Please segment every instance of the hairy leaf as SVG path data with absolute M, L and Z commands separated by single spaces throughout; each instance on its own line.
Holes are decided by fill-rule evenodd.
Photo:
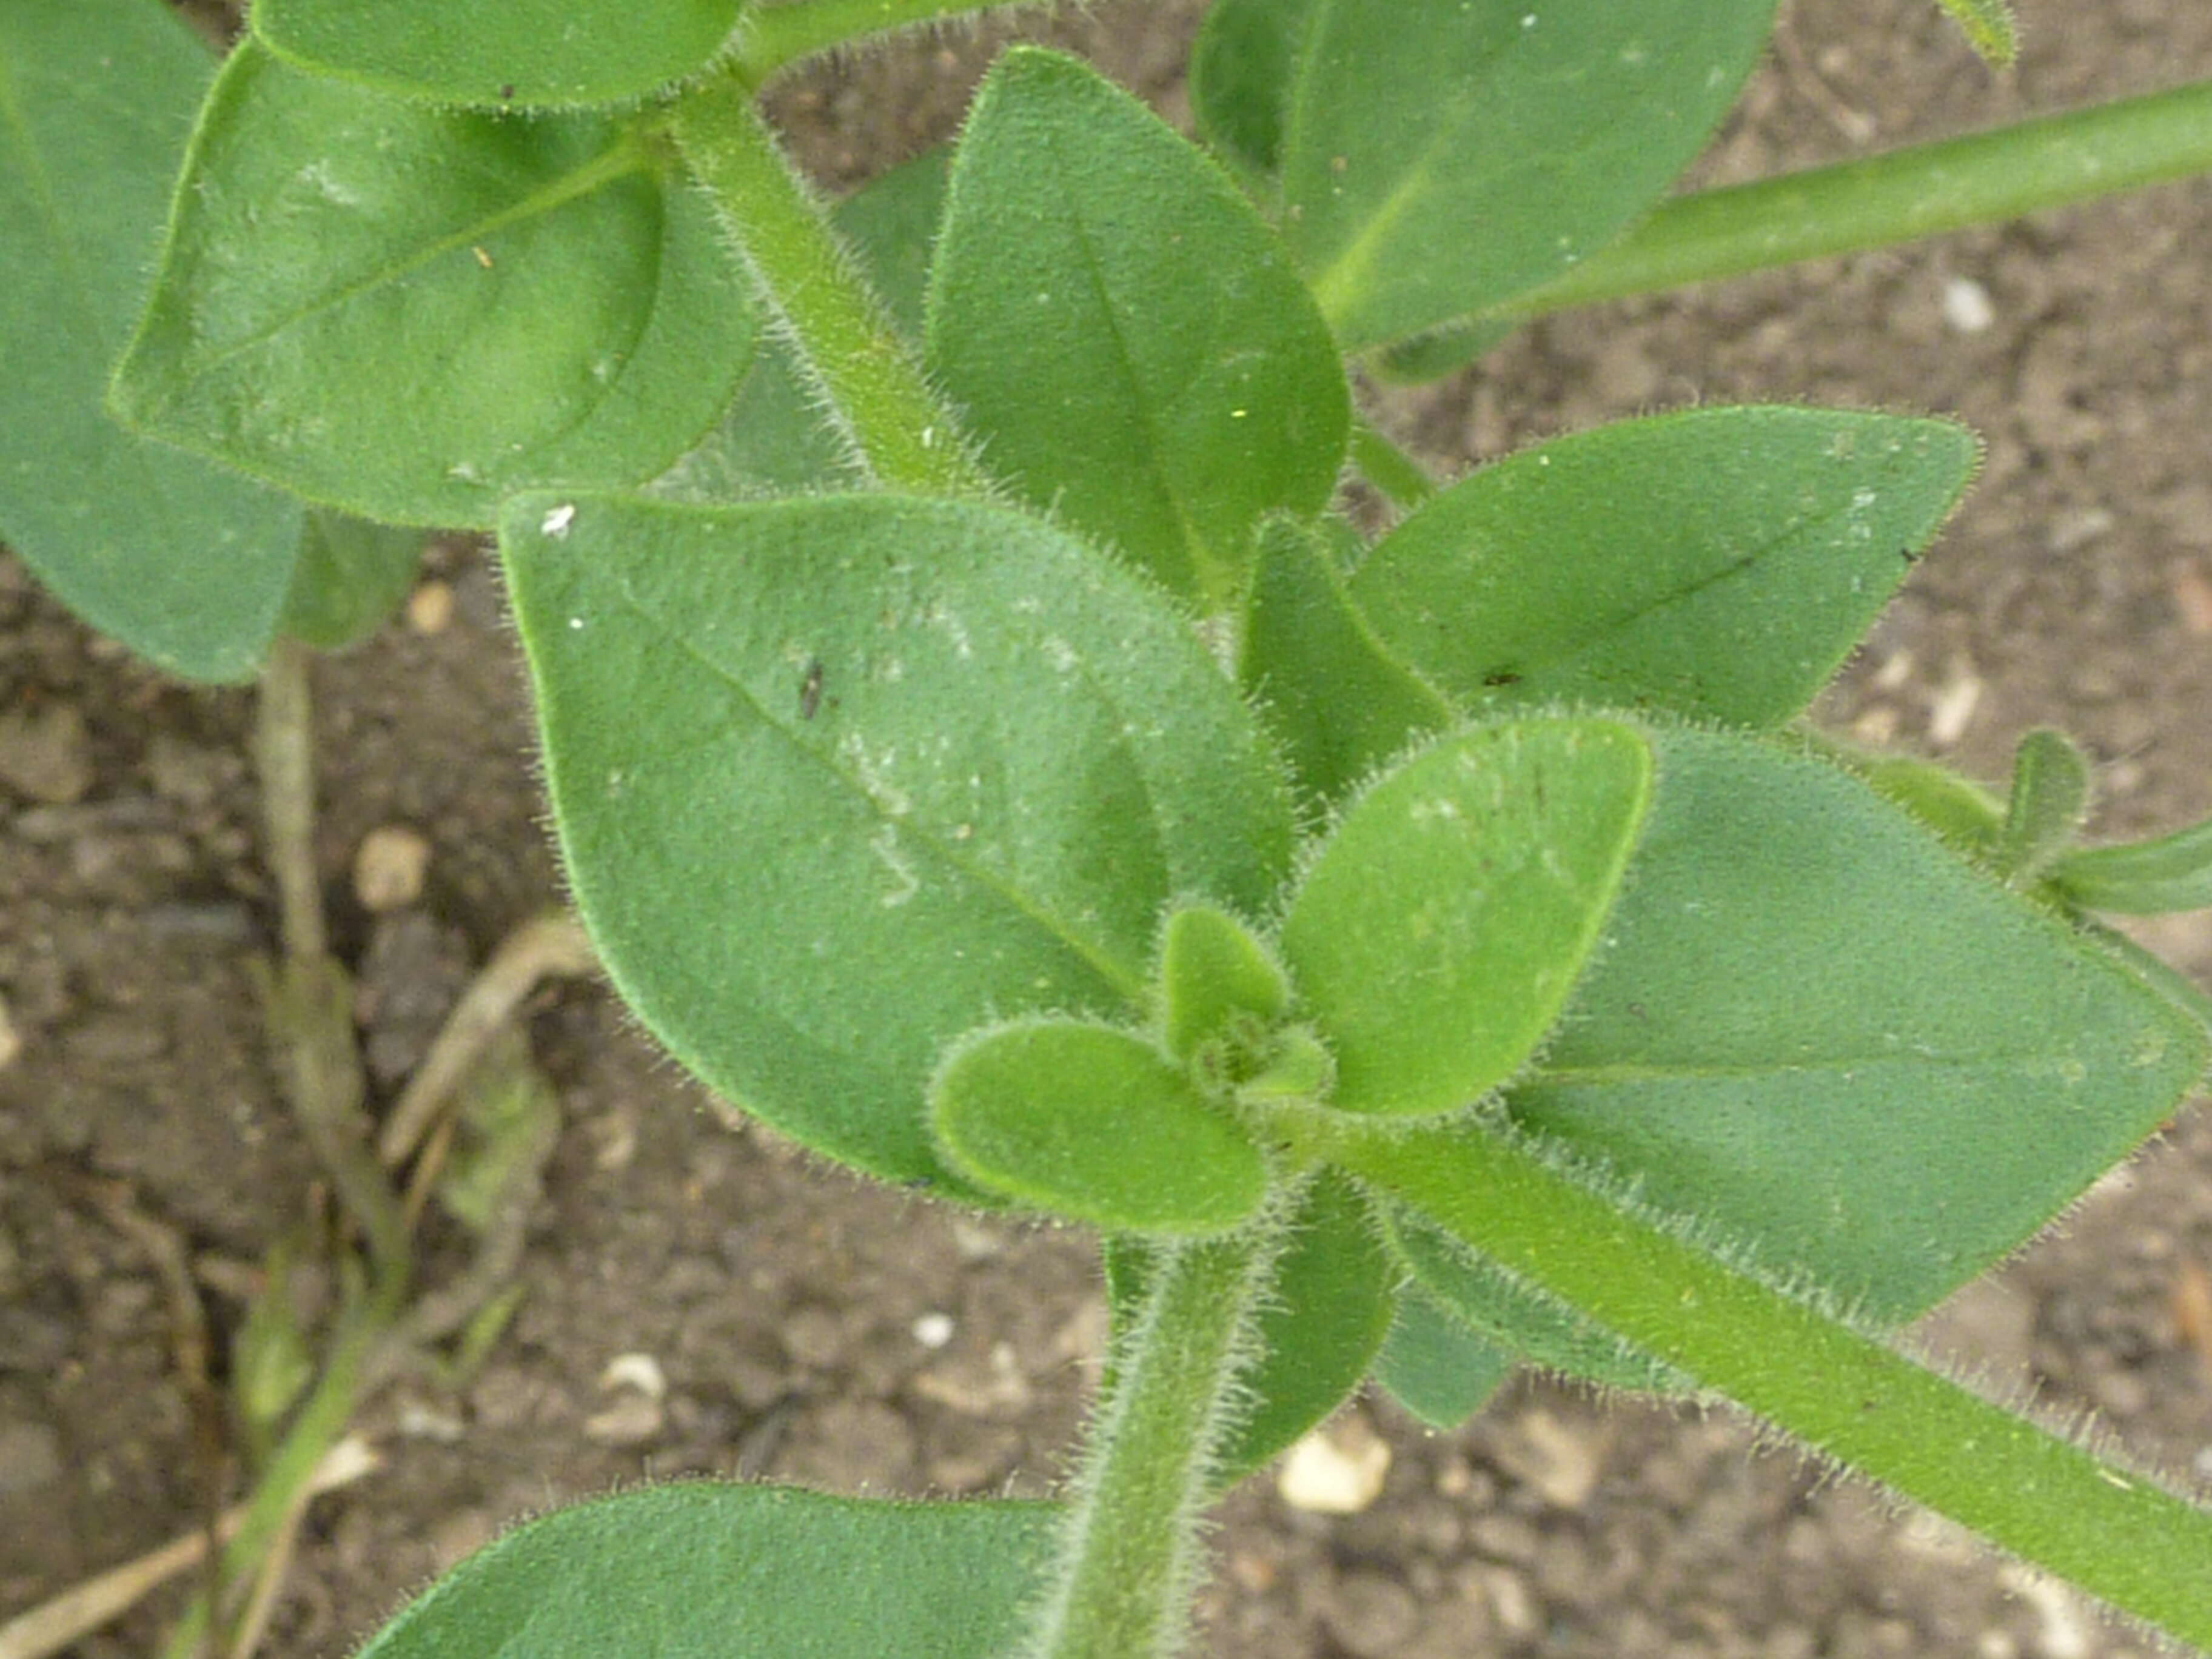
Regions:
M 603 104 L 632 100 L 703 68 L 732 34 L 744 0 L 625 0 L 621 5 L 578 5 L 574 0 L 494 0 L 491 3 L 453 4 L 445 0 L 255 0 L 252 20 L 256 35 L 274 52 L 306 67 L 393 93 L 444 103 L 508 107 Z
M 2057 862 L 2053 872 L 2057 887 L 2069 901 L 2085 908 L 2125 915 L 2158 915 L 2212 907 L 2212 820 L 2208 820 L 2147 842 L 2071 850 Z
M 138 312 L 164 207 L 212 62 L 204 47 L 171 10 L 141 0 L 12 0 L 0 9 L 0 532 L 65 605 L 155 664 L 191 679 L 231 680 L 250 677 L 267 647 L 284 600 L 301 529 L 297 503 L 118 428 L 101 408 L 110 372 Z
M 600 1659 L 606 1655 L 726 1656 L 727 1659 L 931 1659 L 1010 1650 L 1024 1630 L 1028 1603 L 1044 1588 L 1060 1513 L 1056 1504 L 1012 1502 L 920 1503 L 834 1497 L 796 1488 L 689 1480 L 621 1493 L 562 1510 L 514 1530 L 465 1559 L 408 1606 L 362 1650 L 359 1659 Z M 800 1593 L 800 1587 L 835 1588 L 835 1594 Z
M 380 525 L 324 509 L 307 513 L 297 560 L 279 625 L 283 634 L 319 649 L 339 649 L 360 641 L 382 625 L 407 593 L 421 566 L 425 538 L 421 531 Z
M 1996 851 L 1997 869 L 2014 888 L 2028 887 L 2069 848 L 2081 829 L 2088 807 L 2090 787 L 2087 762 L 2078 748 L 2061 732 L 2039 728 L 2024 734 L 2015 750 L 2008 807 Z
M 1186 1061 L 1201 1042 L 1223 1034 L 1241 1014 L 1261 1026 L 1273 1025 L 1288 1009 L 1291 993 L 1281 969 L 1240 922 L 1212 906 L 1184 905 L 1170 915 L 1164 933 L 1161 968 L 1162 1024 L 1168 1051 Z
M 1541 445 L 1485 468 L 1436 497 L 1379 542 L 1350 580 L 1348 591 L 1382 641 L 1448 694 L 1475 705 L 1544 705 L 1560 700 L 1662 708 L 1753 726 L 1775 726 L 1800 712 L 1831 677 L 1955 505 L 1976 465 L 1976 440 L 1951 422 L 1787 407 L 1697 410 L 1611 425 Z
M 1647 828 L 1600 954 L 1536 1073 L 1508 1094 L 1512 1115 L 1573 1154 L 1606 1164 L 1654 1209 L 1701 1218 L 1713 1240 L 1777 1272 L 1801 1273 L 1876 1319 L 1913 1316 L 2021 1242 L 2154 1130 L 2205 1070 L 2208 1037 L 2183 1012 L 2087 937 L 1960 862 L 1925 830 L 1833 766 L 1745 736 L 1672 728 L 1657 732 L 1658 777 Z
M 1253 1216 L 1266 1194 L 1268 1170 L 1255 1145 L 1227 1114 L 1206 1100 L 1184 1070 L 1142 1037 L 1116 1029 L 1066 1020 L 1036 1019 L 986 1029 L 960 1042 L 933 1079 L 929 1091 L 932 1125 L 952 1165 L 977 1185 L 1021 1206 L 1116 1233 L 1191 1238 L 1225 1231 Z
M 1657 200 L 1727 110 L 1765 41 L 1775 0 L 1644 0 L 1644 3 L 1550 5 L 1510 0 L 1219 0 L 1200 45 L 1194 89 L 1201 127 L 1253 163 L 1277 163 L 1284 231 L 1342 346 L 1354 351 L 1425 333 L 1541 283 L 1594 252 Z M 1217 69 L 1220 47 L 1233 49 L 1247 65 L 1231 75 Z
M 1220 171 L 1141 105 L 1076 60 L 1020 48 L 1003 60 L 980 93 L 955 162 L 929 301 L 927 354 L 932 368 L 981 444 L 986 462 L 1025 498 L 1115 548 L 1180 594 L 1221 609 L 1241 590 L 1255 524 L 1270 512 L 1316 513 L 1328 501 L 1345 453 L 1350 410 L 1341 364 L 1316 311 L 1275 237 Z
M 1304 1006 L 1334 1049 L 1338 1080 L 1330 1104 L 1350 1112 L 1436 1113 L 1470 1105 L 1522 1068 L 1546 1036 L 1595 945 L 1643 819 L 1650 780 L 1650 750 L 1637 729 L 1607 719 L 1539 718 L 1477 726 L 1437 741 L 1386 774 L 1352 804 L 1304 874 L 1282 927 L 1281 951 Z
M 706 204 L 621 125 L 586 117 L 519 119 L 434 108 L 285 67 L 250 41 L 234 53 L 211 95 L 191 152 L 155 291 L 114 390 L 118 413 L 155 435 L 207 453 L 319 501 L 392 523 L 489 526 L 502 494 L 534 483 L 629 484 L 660 472 L 718 417 L 749 361 L 753 337 L 750 301 Z
M 1217 1490 L 1225 1489 L 1262 1467 L 1336 1409 L 1376 1358 L 1391 1322 L 1397 1268 L 1384 1249 L 1358 1190 L 1340 1175 L 1326 1171 L 1306 1187 L 1284 1226 L 1288 1239 L 1274 1265 L 1272 1284 L 1256 1323 L 1255 1358 L 1239 1376 L 1239 1389 L 1250 1406 L 1220 1454 L 1212 1479 Z M 1103 1256 L 1109 1316 L 1117 1338 L 1131 1329 L 1142 1311 L 1156 1252 L 1139 1240 L 1109 1240 Z M 1102 1401 L 1112 1392 L 1114 1346 L 1109 1344 L 1108 1369 L 1099 1388 Z
M 1145 586 L 1054 528 L 1011 511 L 879 494 L 709 509 L 614 497 L 530 496 L 509 508 L 501 538 L 544 726 L 546 771 L 561 841 L 580 908 L 618 988 L 677 1056 L 729 1098 L 817 1149 L 891 1179 L 932 1179 L 942 1171 L 923 1121 L 922 1087 L 945 1045 L 982 1024 L 1045 1010 L 1121 1016 L 1144 997 L 1160 915 L 1172 896 L 1202 896 L 1249 914 L 1263 910 L 1289 863 L 1291 818 L 1280 776 L 1250 715 L 1177 615 Z
M 1251 1410 L 1224 1450 L 1216 1479 L 1223 1488 L 1257 1470 L 1330 1415 L 1357 1387 L 1382 1346 L 1393 1317 L 1395 1268 L 1377 1237 L 1364 1201 L 1348 1179 L 1326 1171 L 1308 1187 L 1288 1221 L 1289 1239 L 1276 1263 L 1271 1289 L 1257 1322 L 1258 1359 L 1239 1377 L 1251 1401 Z
M 1389 1239 L 1394 1255 L 1435 1304 L 1488 1346 L 1538 1366 L 1611 1386 L 1636 1390 L 1682 1391 L 1687 1381 L 1561 1303 L 1530 1291 L 1411 1210 L 1388 1210 Z
M 1382 645 L 1347 595 L 1329 551 L 1317 535 L 1293 523 L 1279 520 L 1263 527 L 1240 646 L 1239 679 L 1258 700 L 1285 747 L 1302 788 L 1323 803 L 1334 801 L 1421 733 L 1450 726 L 1455 717 L 1449 703 Z
M 1513 1370 L 1516 1357 L 1510 1351 L 1480 1337 L 1415 1285 L 1400 1291 L 1395 1316 L 1374 1368 L 1375 1379 L 1399 1405 L 1427 1426 L 1444 1432 L 1458 1427 L 1487 1403 Z

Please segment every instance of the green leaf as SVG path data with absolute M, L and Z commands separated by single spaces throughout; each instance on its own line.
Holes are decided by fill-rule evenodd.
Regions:
M 1996 868 L 2015 889 L 2032 885 L 2051 863 L 2069 848 L 2081 829 L 2087 809 L 2090 787 L 2087 763 L 2079 749 L 2061 732 L 2039 728 L 2024 735 L 2016 749 L 2008 806 L 1996 850 Z
M 1268 1170 L 1256 1146 L 1225 1113 L 1211 1105 L 1184 1072 L 1150 1043 L 1127 1031 L 1061 1019 L 1035 1019 L 985 1029 L 955 1046 L 929 1085 L 932 1123 L 951 1164 L 975 1184 L 1022 1206 L 1105 1230 L 1162 1237 L 1196 1237 L 1223 1232 L 1251 1218 L 1266 1195 Z
M 1257 1359 L 1239 1376 L 1252 1407 L 1223 1451 L 1215 1475 L 1222 1490 L 1260 1468 L 1331 1414 L 1357 1387 L 1381 1348 L 1392 1321 L 1396 1268 L 1375 1233 L 1364 1201 L 1348 1179 L 1327 1170 L 1309 1186 L 1288 1220 L 1289 1240 L 1276 1261 L 1271 1289 L 1257 1322 Z
M 578 5 L 574 0 L 496 0 L 495 3 L 453 5 L 436 0 L 254 0 L 254 33 L 272 52 L 302 66 L 392 93 L 445 103 L 509 107 L 604 104 L 633 100 L 705 67 L 731 38 L 744 0 L 627 0 L 621 5 Z
M 1831 677 L 1958 501 L 1976 465 L 1976 440 L 1951 422 L 1787 407 L 1697 410 L 1608 426 L 1537 447 L 1485 468 L 1432 500 L 1380 542 L 1349 581 L 1349 592 L 1382 641 L 1447 694 L 1475 704 L 1529 706 L 1570 701 L 1658 708 L 1747 726 L 1775 726 L 1799 712 Z
M 1671 728 L 1656 732 L 1658 781 L 1648 824 L 1607 937 L 1539 1069 L 1507 1097 L 1512 1115 L 1579 1158 L 1602 1162 L 1651 1210 L 1698 1219 L 1711 1241 L 1776 1273 L 1802 1274 L 1877 1321 L 1910 1317 L 2014 1247 L 2161 1123 L 2206 1067 L 2207 1037 L 2182 1011 L 2065 922 L 1960 863 L 1924 830 L 1832 765 L 1744 736 Z
M 2013 14 L 2008 0 L 1937 0 L 1937 3 L 1952 17 L 1977 53 L 1994 67 L 2010 65 L 2017 56 L 2017 36 Z
M 1869 753 L 1836 743 L 1814 731 L 1801 730 L 1796 735 L 1823 757 L 1860 778 L 1879 795 L 1917 819 L 1961 856 L 1993 868 L 2006 815 L 2006 806 L 1978 785 L 1943 766 L 1915 757 Z
M 1286 1012 L 1291 998 L 1287 980 L 1264 948 L 1236 919 L 1208 905 L 1183 905 L 1170 915 L 1164 935 L 1160 975 L 1164 1032 L 1168 1052 L 1186 1062 L 1201 1042 L 1224 1035 L 1241 1014 L 1261 1027 L 1272 1026 Z
M 1562 1303 L 1529 1291 L 1412 1210 L 1386 1209 L 1389 1243 L 1393 1253 L 1435 1304 L 1488 1347 L 1535 1365 L 1612 1387 L 1640 1391 L 1684 1392 L 1687 1381 Z
M 1284 232 L 1343 349 L 1355 351 L 1425 332 L 1539 284 L 1595 252 L 1656 200 L 1700 149 L 1759 56 L 1775 0 L 1644 0 L 1639 4 L 1546 6 L 1503 0 L 1223 0 L 1225 6 L 1280 13 L 1295 41 L 1289 82 L 1280 97 L 1280 174 Z
M 766 334 L 730 408 L 714 428 L 650 487 L 654 494 L 694 501 L 725 501 L 853 484 L 856 473 L 849 444 L 832 427 L 795 365 L 791 345 L 778 335 Z M 920 340 L 929 267 L 943 204 L 951 151 L 940 148 L 889 170 L 838 204 L 831 216 L 865 274 L 908 340 Z
M 381 525 L 324 509 L 306 514 L 296 562 L 279 625 L 281 633 L 319 649 L 339 649 L 360 641 L 384 624 L 409 591 L 420 568 L 425 538 L 421 531 Z
M 1348 1111 L 1408 1114 L 1449 1111 L 1472 1103 L 1517 1073 L 1534 1055 L 1595 946 L 1642 822 L 1651 781 L 1651 750 L 1637 729 L 1607 719 L 1534 718 L 1474 727 L 1432 744 L 1385 775 L 1352 804 L 1304 874 L 1283 925 L 1279 948 L 1306 1008 L 1333 1048 L 1339 1077 L 1330 1104 Z
M 0 8 L 0 533 L 71 610 L 159 666 L 191 679 L 223 681 L 251 678 L 276 628 L 301 534 L 298 504 L 117 428 L 101 408 L 109 374 L 137 316 L 169 189 L 212 64 L 204 47 L 173 11 L 143 0 L 13 0 Z
M 1446 1432 L 1463 1424 L 1486 1404 L 1510 1375 L 1516 1361 L 1512 1352 L 1480 1337 L 1416 1285 L 1400 1291 L 1395 1318 L 1375 1364 L 1374 1378 L 1401 1407 L 1430 1428 Z
M 2153 840 L 2130 844 L 2072 849 L 2057 860 L 2051 872 L 2059 890 L 2072 902 L 2084 908 L 2126 915 L 2159 915 L 2212 907 L 2212 819 Z
M 1214 1475 L 1215 1490 L 1224 1490 L 1261 1468 L 1337 1409 L 1375 1358 L 1391 1324 L 1397 1268 L 1386 1252 L 1357 1190 L 1340 1175 L 1327 1170 L 1306 1187 L 1284 1226 L 1288 1240 L 1274 1264 L 1272 1284 L 1258 1318 L 1254 1358 L 1239 1375 L 1238 1387 L 1252 1407 L 1220 1452 Z M 1143 1310 L 1157 1253 L 1140 1240 L 1106 1240 L 1103 1255 L 1113 1340 L 1099 1391 L 1102 1403 L 1114 1387 L 1115 1355 Z
M 407 1607 L 362 1650 L 361 1659 L 585 1659 L 620 1653 L 665 1659 L 933 1659 L 1012 1650 L 1024 1630 L 1029 1604 L 1045 1587 L 1061 1512 L 1055 1504 L 997 1501 L 921 1503 L 838 1498 L 795 1488 L 686 1481 L 617 1494 L 557 1511 L 514 1530 L 463 1561 Z
M 1455 718 L 1449 702 L 1377 641 L 1363 614 L 1350 602 L 1329 552 L 1317 535 L 1292 522 L 1277 520 L 1263 528 L 1239 652 L 1238 678 L 1261 705 L 1304 789 L 1321 803 L 1334 801 L 1419 734 L 1450 726 Z
M 1144 998 L 1162 911 L 1177 896 L 1262 914 L 1288 868 L 1291 831 L 1285 790 L 1254 720 L 1182 620 L 1141 583 L 1054 528 L 1012 511 L 880 494 L 706 509 L 623 498 L 538 495 L 510 506 L 501 538 L 541 714 L 553 810 L 577 902 L 618 989 L 678 1057 L 728 1098 L 817 1149 L 888 1178 L 927 1180 L 943 1172 L 923 1121 L 922 1086 L 946 1045 L 984 1023 L 1049 1010 L 1118 1017 Z
M 1366 364 L 1370 372 L 1385 384 L 1417 384 L 1437 380 L 1463 369 L 1517 331 L 1523 320 L 1516 318 L 1468 319 L 1399 341 L 1373 354 Z
M 1345 454 L 1350 410 L 1341 362 L 1279 241 L 1218 169 L 1134 100 L 1075 60 L 1019 48 L 1005 58 L 981 89 L 956 159 L 929 301 L 927 355 L 934 375 L 964 414 L 989 465 L 1022 495 L 1212 610 L 1226 607 L 1242 586 L 1258 520 L 1274 511 L 1316 514 L 1329 501 Z
M 490 526 L 501 495 L 534 483 L 630 483 L 659 473 L 718 418 L 750 359 L 753 333 L 750 300 L 705 203 L 623 126 L 586 117 L 522 119 L 441 110 L 285 68 L 250 41 L 234 54 L 212 93 L 189 155 L 156 290 L 112 394 L 119 415 L 152 434 L 207 453 L 324 503 L 392 523 Z
M 1300 42 L 1315 9 L 1316 0 L 1214 0 L 1193 44 L 1188 70 L 1188 89 L 1194 125 L 1201 138 L 1225 159 L 1258 179 L 1271 180 L 1281 165 L 1288 100 L 1300 65 Z

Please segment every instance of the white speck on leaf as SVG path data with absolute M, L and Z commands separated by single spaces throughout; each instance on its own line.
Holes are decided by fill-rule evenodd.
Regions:
M 549 509 L 541 521 L 541 534 L 552 538 L 561 539 L 566 537 L 575 518 L 577 509 L 574 504 L 565 503 Z

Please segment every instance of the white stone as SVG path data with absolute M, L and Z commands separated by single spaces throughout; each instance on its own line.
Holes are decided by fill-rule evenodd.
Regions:
M 1381 1493 L 1393 1457 L 1389 1447 L 1361 1417 L 1355 1413 L 1311 1432 L 1297 1442 L 1285 1456 L 1278 1476 L 1278 1490 L 1285 1503 L 1293 1509 L 1316 1514 L 1350 1515 L 1365 1511 Z

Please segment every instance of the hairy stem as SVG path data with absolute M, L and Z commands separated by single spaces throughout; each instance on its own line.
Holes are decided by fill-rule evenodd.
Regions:
M 1164 1659 L 1182 1650 L 1194 1575 L 1195 1534 L 1214 1455 L 1233 1420 L 1231 1390 L 1255 1305 L 1272 1261 L 1271 1251 L 1248 1234 L 1160 1251 L 1143 1310 L 1115 1369 L 1113 1385 L 1094 1426 L 1081 1489 L 1069 1526 L 1053 1595 L 1029 1652 L 1037 1659 Z
M 963 15 L 1054 3 L 1052 0 L 808 0 L 803 3 L 756 9 L 748 21 L 738 49 L 737 64 L 748 79 L 757 84 L 794 63 L 872 35 L 923 26 Z
M 2212 168 L 2212 82 L 2207 81 L 1856 161 L 1674 198 L 1609 247 L 1559 278 L 1500 304 L 1487 314 L 1522 319 L 1576 306 L 1674 288 L 1808 259 L 1885 246 L 2183 178 Z
M 762 301 L 784 325 L 831 415 L 871 473 L 885 485 L 933 494 L 981 494 L 988 484 L 945 408 L 805 185 L 780 150 L 742 81 L 727 77 L 688 94 L 676 109 L 673 135 L 694 174 L 707 187 L 748 266 Z
M 1827 1456 L 1963 1523 L 1998 1546 L 2185 1641 L 2212 1647 L 2212 1514 L 2029 1423 L 1630 1213 L 1557 1169 L 1517 1137 L 1457 1127 L 1395 1136 L 1367 1128 L 1339 1131 L 1338 1160 L 1539 1290 L 1578 1307 L 1613 1330 Z

